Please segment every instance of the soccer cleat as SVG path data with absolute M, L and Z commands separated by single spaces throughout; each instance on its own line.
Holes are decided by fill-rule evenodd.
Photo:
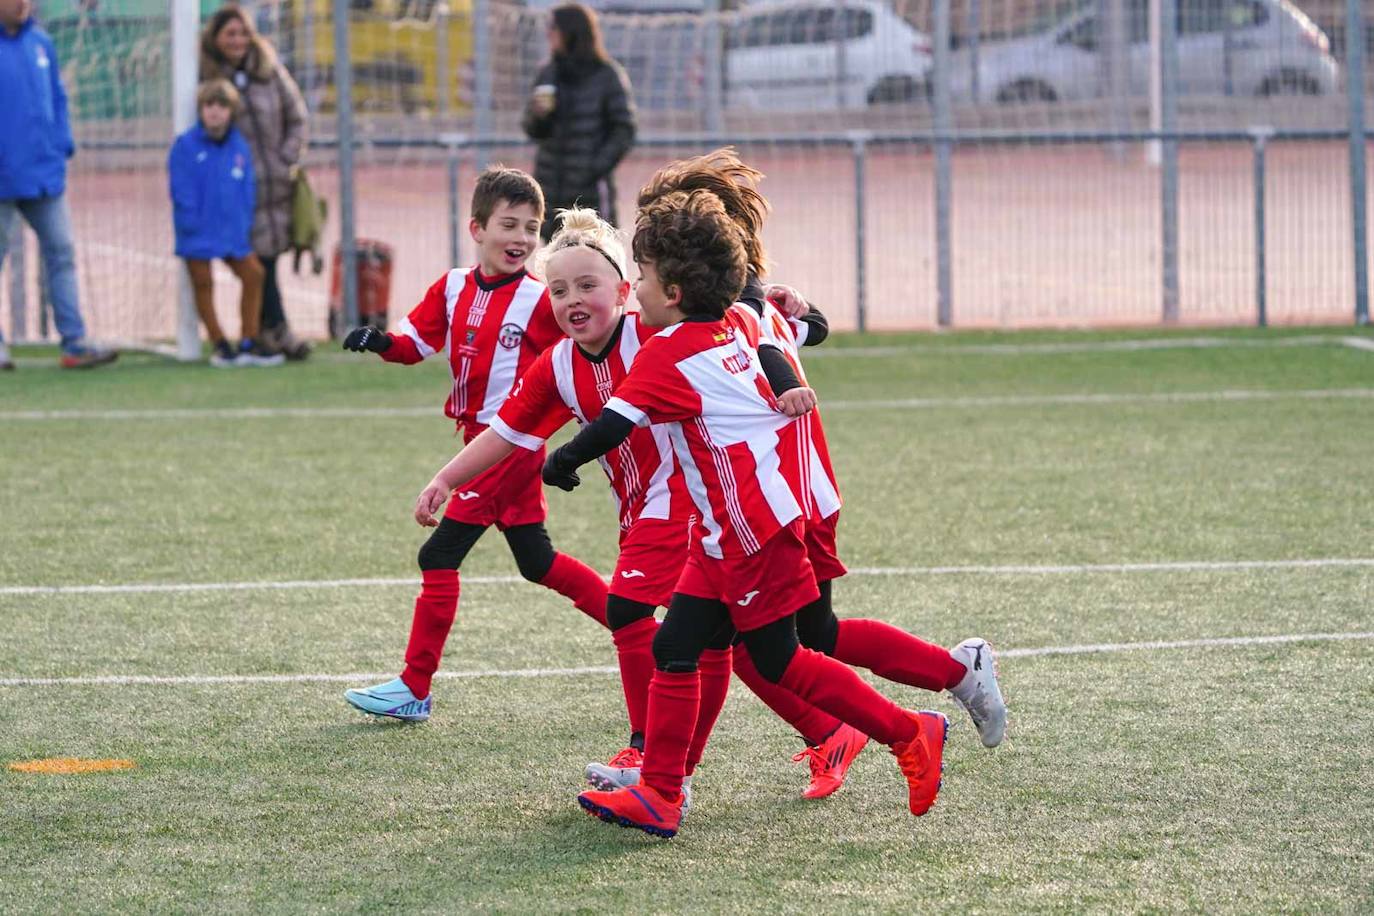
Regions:
M 950 692 L 958 703 L 969 713 L 985 747 L 996 747 L 1003 740 L 1007 723 L 1007 708 L 998 682 L 995 653 L 985 639 L 970 637 L 951 650 L 951 655 L 966 667 L 968 673 Z
M 925 710 L 906 714 L 917 724 L 917 733 L 911 740 L 894 745 L 891 749 L 909 786 L 909 809 L 914 816 L 922 816 L 933 806 L 941 786 L 943 748 L 949 725 L 947 717 L 936 711 Z
M 627 747 L 612 758 L 607 764 L 589 763 L 584 771 L 588 784 L 601 791 L 611 791 L 632 786 L 638 786 L 641 777 L 642 753 L 632 747 Z M 692 775 L 686 775 L 682 784 L 683 801 L 682 810 L 684 816 L 691 807 L 692 791 L 691 787 Z
M 578 802 L 588 813 L 604 821 L 625 827 L 639 829 L 652 835 L 667 839 L 676 835 L 684 813 L 685 796 L 681 793 L 676 800 L 668 800 L 650 786 L 634 785 L 609 791 L 589 790 L 578 795 Z
M 640 771 L 643 761 L 643 752 L 631 745 L 620 751 L 605 764 L 592 762 L 587 765 L 584 772 L 588 784 L 599 790 L 607 791 L 637 784 L 640 779 Z
M 808 747 L 793 757 L 794 763 L 808 758 L 811 772 L 811 782 L 802 793 L 802 797 L 809 799 L 824 798 L 836 792 L 843 784 L 848 768 L 870 739 L 852 726 L 842 723 L 830 736 L 816 746 Z
M 344 697 L 351 705 L 369 714 L 409 721 L 424 721 L 429 718 L 432 706 L 432 694 L 421 700 L 416 698 L 407 685 L 399 677 L 391 681 L 366 688 L 345 690 Z

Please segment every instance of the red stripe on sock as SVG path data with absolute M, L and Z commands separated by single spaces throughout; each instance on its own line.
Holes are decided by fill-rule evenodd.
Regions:
M 948 689 L 956 685 L 966 674 L 966 668 L 951 656 L 947 649 L 924 641 L 903 630 L 880 621 L 869 619 L 841 619 L 834 651 L 835 658 L 846 664 L 865 668 L 888 680 L 932 691 Z
M 460 595 L 460 581 L 458 570 L 423 570 L 422 575 L 422 588 L 416 599 L 411 630 L 405 657 L 406 667 L 400 676 L 417 698 L 422 699 L 429 695 L 432 676 L 438 669 L 445 643 L 453 624 Z
M 539 583 L 570 599 L 577 608 L 604 627 L 607 626 L 606 612 L 607 586 L 601 576 L 588 566 L 575 558 L 563 553 L 556 553 L 553 564 Z

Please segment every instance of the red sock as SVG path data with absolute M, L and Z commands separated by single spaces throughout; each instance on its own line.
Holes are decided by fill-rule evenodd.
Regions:
M 608 592 L 606 583 L 595 571 L 577 559 L 562 553 L 556 553 L 554 561 L 549 570 L 539 584 L 551 589 L 570 599 L 578 609 L 603 626 L 607 627 L 606 606 Z
M 650 615 L 611 632 L 616 649 L 631 733 L 643 733 L 646 725 L 649 686 L 655 670 L 655 661 L 652 650 L 652 643 L 658 627 L 657 621 Z
M 933 691 L 948 689 L 958 684 L 967 672 L 965 666 L 953 658 L 948 649 L 925 642 L 901 629 L 877 620 L 867 619 L 840 619 L 833 657 L 844 663 L 864 668 L 888 680 Z
M 400 677 L 419 700 L 429 695 L 433 675 L 438 669 L 445 642 L 454 622 L 460 593 L 459 574 L 457 570 L 422 570 L 422 589 L 416 598 L 412 626 L 405 658 L 406 666 Z
M 916 725 L 899 706 L 884 697 L 865 682 L 851 669 L 834 659 L 809 649 L 798 648 L 778 685 L 783 687 L 877 740 L 890 746 L 899 742 L 910 740 L 916 733 Z
M 656 670 L 649 688 L 645 754 L 640 781 L 671 800 L 680 794 L 688 751 L 694 731 L 700 700 L 700 676 L 698 672 L 672 673 Z
M 712 730 L 726 699 L 730 682 L 732 649 L 728 647 L 722 650 L 708 649 L 703 652 L 698 661 L 698 670 L 700 678 L 700 698 L 697 720 L 686 760 L 684 772 L 690 775 L 700 761 Z
M 742 648 L 733 653 L 733 671 L 747 687 L 773 711 L 796 730 L 809 745 L 818 745 L 841 725 L 839 720 L 805 701 L 795 694 L 766 680 L 759 674 L 747 652 Z

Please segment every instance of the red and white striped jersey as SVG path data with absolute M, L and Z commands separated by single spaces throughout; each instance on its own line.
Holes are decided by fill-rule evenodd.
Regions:
M 840 510 L 842 504 L 818 407 L 808 414 L 796 420 L 790 430 L 792 453 L 784 452 L 784 460 L 794 467 L 804 488 L 799 496 L 808 519 L 814 521 L 828 518 Z M 804 332 L 808 329 L 805 324 L 790 321 L 773 305 L 765 301 L 763 316 L 745 303 L 735 303 L 727 312 L 727 321 L 756 346 L 768 343 L 782 352 L 803 384 L 808 384 L 800 358 L 797 328 Z
M 664 423 L 697 516 L 692 545 L 712 558 L 754 554 L 783 527 L 802 515 L 796 495 L 801 484 L 786 479 L 780 456 L 780 432 L 792 422 L 779 412 L 756 353 L 745 337 L 725 322 L 689 320 L 666 328 L 645 343 L 630 372 L 605 406 L 641 426 Z
M 393 345 L 380 355 L 387 361 L 413 365 L 443 349 L 449 359 L 452 383 L 443 411 L 473 435 L 492 421 L 517 380 L 539 354 L 564 337 L 555 320 L 545 285 L 523 271 L 490 279 L 480 276 L 476 268 L 453 269 L 431 286 L 420 302 L 389 336 Z
M 638 313 L 625 313 L 606 354 L 600 360 L 589 356 L 567 337 L 539 356 L 519 381 L 513 394 L 491 422 L 491 428 L 510 443 L 533 451 L 541 448 L 549 437 L 572 418 L 582 425 L 596 419 L 618 385 L 625 379 L 642 343 L 658 331 L 642 324 Z M 658 424 L 634 431 L 621 445 L 598 460 L 609 479 L 622 530 L 628 530 L 638 518 L 680 519 L 685 525 L 692 511 L 681 477 L 674 473 L 675 465 L 667 428 Z

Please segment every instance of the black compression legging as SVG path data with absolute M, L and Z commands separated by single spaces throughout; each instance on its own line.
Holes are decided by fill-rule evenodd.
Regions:
M 459 569 L 470 550 L 486 531 L 486 527 L 444 518 L 419 551 L 418 562 L 421 570 Z M 506 528 L 504 535 L 522 576 L 532 582 L 539 582 L 548 574 L 556 555 L 547 532 L 541 523 Z
M 820 595 L 816 600 L 803 607 L 796 615 L 796 631 L 801 645 L 829 656 L 834 656 L 840 623 L 833 612 L 831 597 L 831 581 L 818 582 Z
M 653 650 L 658 670 L 675 673 L 695 672 L 700 654 L 708 648 L 724 648 L 731 644 L 734 633 L 725 605 L 718 601 L 692 596 L 674 594 L 667 614 L 654 639 Z M 773 683 L 780 681 L 799 645 L 795 625 L 795 615 L 788 616 L 762 627 L 741 634 L 741 640 L 760 674 Z

